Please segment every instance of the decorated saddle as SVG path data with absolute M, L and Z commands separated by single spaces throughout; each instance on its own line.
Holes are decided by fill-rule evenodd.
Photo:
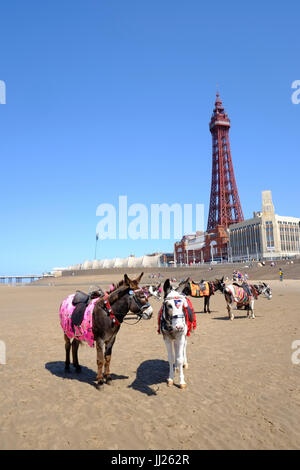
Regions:
M 59 311 L 60 323 L 63 330 L 69 339 L 75 338 L 81 341 L 87 342 L 90 347 L 94 347 L 94 337 L 92 329 L 93 327 L 93 312 L 95 305 L 98 301 L 102 302 L 101 306 L 106 311 L 112 322 L 112 326 L 118 326 L 120 323 L 113 313 L 108 298 L 108 293 L 101 298 L 97 297 L 93 299 L 87 305 L 83 302 L 76 302 L 76 300 L 83 300 L 82 296 L 75 297 L 77 293 L 68 296 L 62 303 Z M 80 318 L 75 318 L 75 324 L 74 321 L 73 314 L 78 305 L 85 306 L 84 310 L 80 309 Z M 75 301 L 76 305 L 74 305 L 74 297 Z
M 209 283 L 205 281 L 203 281 L 200 283 L 199 284 L 194 282 L 195 281 L 190 281 L 190 285 L 191 295 L 193 297 L 200 297 L 209 296 Z
M 239 305 L 243 305 L 247 304 L 250 300 L 252 293 L 249 289 L 249 291 L 245 290 L 245 288 L 237 284 L 233 284 L 226 287 L 226 291 L 230 293 L 232 296 L 235 302 Z
M 74 294 L 67 297 L 62 303 L 59 311 L 60 323 L 63 330 L 66 335 L 69 339 L 75 338 L 81 341 L 87 342 L 90 347 L 94 347 L 94 336 L 92 330 L 92 315 L 95 303 L 100 299 L 93 299 L 87 306 L 84 311 L 83 318 L 80 324 L 76 325 L 72 323 L 72 315 L 76 307 L 77 306 L 73 305 Z

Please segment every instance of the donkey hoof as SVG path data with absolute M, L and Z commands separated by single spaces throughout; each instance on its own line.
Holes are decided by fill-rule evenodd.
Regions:
M 111 385 L 112 381 L 112 377 L 111 376 L 107 376 L 106 379 L 106 384 Z
M 187 385 L 185 382 L 184 384 L 180 384 L 179 388 L 180 386 L 180 389 L 184 389 L 188 386 Z
M 103 390 L 104 388 L 104 381 L 102 380 L 100 381 L 96 384 L 96 389 L 99 390 Z
M 173 382 L 174 383 L 172 379 L 168 379 L 167 381 L 167 385 L 168 387 L 173 386 Z
M 188 369 L 189 365 L 188 367 L 188 363 L 184 363 L 186 364 L 183 364 L 183 368 Z

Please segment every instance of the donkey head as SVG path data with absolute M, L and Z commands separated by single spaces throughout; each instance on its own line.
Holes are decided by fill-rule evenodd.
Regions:
M 269 300 L 271 300 L 272 296 L 272 294 L 271 287 L 264 282 L 262 284 L 261 293 Z
M 139 284 L 144 273 L 143 272 L 135 279 L 130 279 L 126 273 L 124 276 L 124 278 L 123 283 L 128 286 L 133 290 L 135 290 L 139 288 Z
M 165 330 L 169 332 L 183 332 L 186 325 L 184 308 L 187 302 L 185 296 L 178 294 L 178 292 L 173 289 L 169 283 L 166 284 L 167 280 L 164 286 L 165 297 L 163 305 L 163 316 L 165 323 Z
M 226 286 L 224 280 L 224 276 L 220 279 L 216 279 L 214 283 L 215 287 L 215 290 L 219 290 L 223 293 Z
M 148 297 L 145 293 L 143 289 L 142 288 L 134 291 L 130 290 L 129 293 L 129 301 L 128 305 L 129 311 L 133 313 L 146 320 L 151 318 L 153 313 L 153 309 L 151 305 L 150 305 L 148 301 Z
M 155 297 L 158 300 L 162 299 L 161 298 L 162 289 L 161 287 L 161 283 L 158 285 L 147 285 L 146 288 L 148 295 L 151 296 Z

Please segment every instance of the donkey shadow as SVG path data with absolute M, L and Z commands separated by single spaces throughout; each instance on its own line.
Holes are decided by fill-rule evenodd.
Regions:
M 84 366 L 81 366 L 81 373 L 76 372 L 75 368 L 71 365 L 69 371 L 65 371 L 65 362 L 61 361 L 56 361 L 54 362 L 49 362 L 45 364 L 45 368 L 52 374 L 58 377 L 63 379 L 74 380 L 81 382 L 86 383 L 96 388 L 97 388 L 96 379 L 96 375 L 97 377 L 96 371 Z M 130 377 L 121 375 L 111 374 L 112 380 L 127 379 Z
M 158 359 L 151 359 L 153 360 L 148 360 L 141 363 L 137 370 L 135 380 L 128 387 L 150 396 L 156 395 L 159 388 L 159 384 L 166 383 L 166 378 L 168 377 L 169 369 L 169 363 L 166 361 Z M 152 384 L 156 387 L 151 388 Z

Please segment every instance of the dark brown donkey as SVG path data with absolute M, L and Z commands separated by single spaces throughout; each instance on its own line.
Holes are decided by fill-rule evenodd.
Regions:
M 217 290 L 221 290 L 223 283 L 224 277 L 221 279 L 217 279 L 214 281 L 208 281 L 208 294 L 201 295 L 202 286 L 207 281 L 202 281 L 198 283 L 193 282 L 189 276 L 185 281 L 182 281 L 179 285 L 176 290 L 181 293 L 187 296 L 198 297 L 204 297 L 204 313 L 211 313 L 210 308 L 210 298 Z M 191 285 L 192 284 L 197 287 L 196 291 L 198 291 L 200 295 L 193 295 Z
M 97 386 L 99 387 L 104 384 L 104 380 L 109 385 L 112 379 L 110 373 L 110 364 L 112 353 L 112 349 L 118 332 L 126 314 L 131 312 L 144 319 L 150 319 L 153 312 L 152 308 L 148 302 L 148 300 L 142 289 L 136 289 L 141 276 L 135 280 L 130 280 L 126 274 L 124 277 L 124 284 L 108 295 L 100 298 L 94 302 L 92 313 L 92 329 L 93 339 L 96 343 L 98 372 L 97 377 Z M 66 355 L 65 368 L 68 372 L 70 364 L 70 351 L 72 346 L 73 363 L 78 373 L 81 370 L 78 359 L 78 348 L 81 341 L 74 336 L 73 342 L 65 333 L 65 343 Z M 104 367 L 104 375 L 103 372 L 103 365 Z

